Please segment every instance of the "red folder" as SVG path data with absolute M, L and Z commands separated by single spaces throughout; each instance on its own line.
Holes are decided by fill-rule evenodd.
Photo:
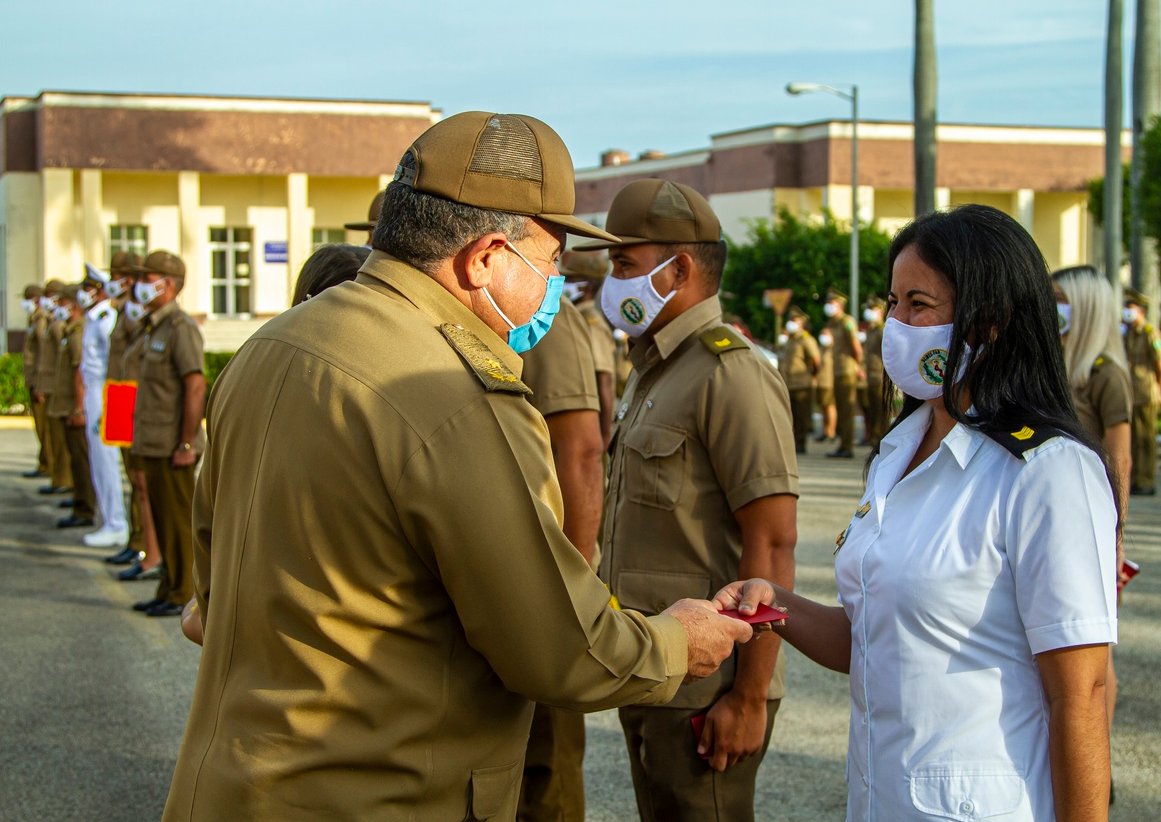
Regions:
M 134 414 L 137 391 L 137 381 L 110 381 L 105 382 L 104 395 L 104 404 L 100 434 L 103 443 L 113 446 L 126 447 L 131 445 L 133 440 Z

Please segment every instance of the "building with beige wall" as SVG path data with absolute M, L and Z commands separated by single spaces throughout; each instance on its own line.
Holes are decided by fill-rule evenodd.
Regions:
M 167 249 L 183 257 L 189 274 L 179 302 L 201 323 L 208 350 L 234 350 L 263 321 L 288 307 L 299 267 L 319 242 L 365 242 L 366 234 L 344 231 L 344 223 L 365 219 L 370 199 L 387 184 L 407 146 L 440 116 L 428 103 L 44 92 L 35 97 L 4 97 L 0 104 L 0 320 L 6 332 L 1 339 L 18 348 L 25 317 L 18 306 L 24 285 L 53 277 L 79 282 L 85 261 L 105 267 L 114 251 Z
M 851 122 L 834 120 L 797 125 L 770 125 L 713 135 L 709 147 L 671 155 L 648 152 L 636 159 L 616 149 L 602 154 L 602 166 L 577 171 L 577 214 L 601 226 L 614 194 L 630 181 L 647 177 L 663 177 L 690 185 L 708 197 L 731 241 L 746 242 L 748 223 L 756 218 L 772 218 L 782 206 L 794 214 L 819 217 L 826 208 L 839 220 L 851 220 Z M 961 125 L 945 124 L 937 127 L 937 205 L 941 208 L 971 202 L 994 206 L 1018 219 L 1034 236 L 1051 268 L 1098 261 L 1100 238 L 1087 209 L 1087 183 L 1103 174 L 1104 133 L 1102 129 Z M 892 233 L 913 217 L 912 125 L 901 122 L 860 121 L 858 130 L 859 166 L 858 206 L 860 221 Z M 1131 137 L 1126 131 L 1122 144 L 1127 160 Z M 835 280 L 845 280 L 845 272 L 838 272 Z

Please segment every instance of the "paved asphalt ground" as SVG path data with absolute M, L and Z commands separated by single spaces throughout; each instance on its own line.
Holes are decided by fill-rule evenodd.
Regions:
M 79 532 L 53 529 L 59 498 L 38 496 L 39 481 L 21 479 L 18 474 L 32 465 L 35 441 L 29 428 L 0 420 L 0 693 L 0 821 L 49 822 L 56 820 L 156 820 L 161 814 L 187 710 L 198 660 L 198 649 L 181 637 L 176 619 L 148 619 L 129 610 L 132 602 L 152 596 L 152 583 L 119 583 L 99 558 L 110 552 L 82 547 Z M 1161 751 L 1161 693 L 1156 684 L 1161 671 L 1161 497 L 1132 500 L 1127 542 L 1129 556 L 1138 559 L 1144 570 L 1127 591 L 1120 622 L 1121 644 L 1115 652 L 1122 685 L 1112 748 L 1117 799 L 1110 818 L 1146 822 L 1161 819 L 1161 783 L 1157 761 Z M 787 696 L 778 715 L 773 742 L 759 774 L 758 820 L 842 820 L 845 806 L 844 765 L 848 703 L 846 678 L 812 665 L 791 649 Z M 849 519 L 861 489 L 861 462 L 825 460 L 814 444 L 801 463 L 802 495 L 799 508 L 798 589 L 809 596 L 833 602 L 832 552 L 834 537 Z M 589 743 L 586 761 L 589 819 L 599 822 L 636 818 L 626 758 L 614 711 L 588 717 Z

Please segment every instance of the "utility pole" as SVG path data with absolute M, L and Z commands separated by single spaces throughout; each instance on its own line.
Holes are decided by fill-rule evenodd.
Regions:
M 1123 15 L 1122 0 L 1109 0 L 1105 68 L 1105 172 L 1103 194 L 1103 209 L 1104 217 L 1103 248 L 1105 273 L 1116 290 L 1120 288 L 1120 264 L 1122 257 L 1122 188 L 1123 178 L 1121 152 L 1121 136 L 1123 120 L 1122 89 L 1122 43 Z
M 913 65 L 913 94 L 914 208 L 916 217 L 935 211 L 937 92 L 937 73 L 932 0 L 915 0 L 915 35 Z
M 1161 285 L 1158 281 L 1158 253 L 1156 242 L 1144 236 L 1140 204 L 1140 192 L 1143 169 L 1141 140 L 1152 119 L 1161 112 L 1161 0 L 1137 0 L 1133 69 L 1132 106 L 1133 115 L 1132 126 L 1133 151 L 1130 172 L 1130 261 L 1133 286 L 1149 298 L 1149 321 L 1156 325 L 1158 316 L 1158 302 L 1161 297 Z

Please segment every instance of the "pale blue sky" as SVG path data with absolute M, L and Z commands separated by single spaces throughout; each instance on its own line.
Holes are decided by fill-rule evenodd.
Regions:
M 0 95 L 34 94 L 42 90 L 169 92 L 429 101 L 446 112 L 481 109 L 527 113 L 544 119 L 563 135 L 579 167 L 595 165 L 601 150 L 611 147 L 676 151 L 706 146 L 710 134 L 774 122 L 796 123 L 850 114 L 846 102 L 822 94 L 791 98 L 782 90 L 789 80 L 860 84 L 861 116 L 871 119 L 911 119 L 912 0 L 714 0 L 655 2 L 595 0 L 586 3 L 429 1 L 425 3 L 356 0 L 257 2 L 250 0 L 109 0 L 105 2 L 0 0 Z M 936 0 L 940 120 L 946 122 L 1088 126 L 1101 125 L 1106 4 L 1100 0 Z M 1126 82 L 1131 70 L 1133 0 L 1125 0 Z

